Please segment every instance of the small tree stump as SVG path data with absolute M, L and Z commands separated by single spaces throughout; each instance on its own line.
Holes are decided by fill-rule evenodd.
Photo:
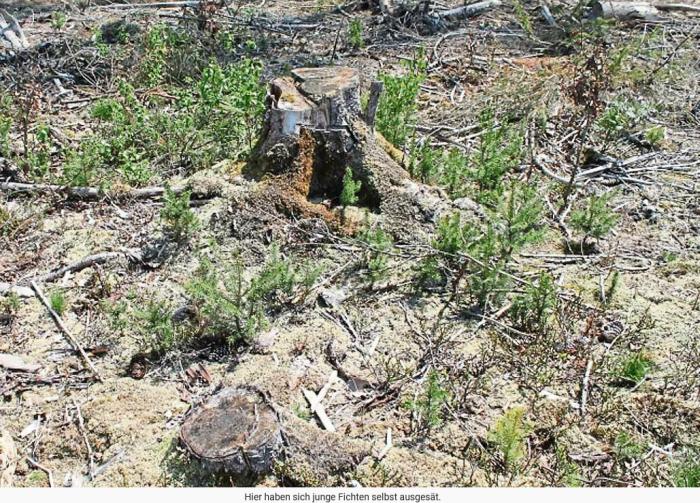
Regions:
M 196 458 L 201 461 L 205 468 L 214 472 L 225 472 L 240 476 L 258 476 L 270 473 L 275 459 L 282 444 L 282 434 L 277 414 L 259 392 L 244 388 L 225 388 L 195 409 L 183 423 L 180 434 L 181 441 L 190 453 Z

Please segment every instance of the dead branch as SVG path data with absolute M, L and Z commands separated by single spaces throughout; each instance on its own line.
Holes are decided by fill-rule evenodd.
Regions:
M 609 1 L 604 1 L 594 2 L 591 13 L 594 18 L 601 18 L 623 20 L 658 20 L 659 12 L 656 7 L 649 3 L 645 2 L 625 2 Z
M 74 187 L 50 184 L 35 184 L 12 182 L 0 183 L 0 191 L 27 193 L 54 194 L 64 194 L 71 198 L 86 200 L 96 200 L 106 197 L 111 197 L 117 199 L 145 199 L 162 197 L 166 190 L 166 187 L 149 187 L 129 190 L 124 192 L 106 193 L 102 189 L 94 187 Z M 178 194 L 188 189 L 183 186 L 181 187 L 175 187 L 171 189 L 173 193 Z
M 72 335 L 63 322 L 59 314 L 54 310 L 38 285 L 32 280 L 31 286 L 42 303 L 47 309 L 60 330 L 72 346 L 74 350 L 78 352 L 86 365 L 99 382 L 103 382 L 103 380 L 99 373 L 94 366 L 86 353 L 82 347 Z
M 0 9 L 0 36 L 0 45 L 4 46 L 15 51 L 19 51 L 28 48 L 29 44 L 17 19 L 4 9 Z
M 30 457 L 26 457 L 29 464 L 42 471 L 47 475 L 50 489 L 54 487 L 54 483 L 52 471 L 46 467 L 36 461 Z
M 593 366 L 593 360 L 591 357 L 588 361 L 582 384 L 581 395 L 580 413 L 583 417 L 585 415 L 588 396 L 589 382 Z
M 126 10 L 147 8 L 162 9 L 188 7 L 198 6 L 201 2 L 201 0 L 182 0 L 184 1 L 162 2 L 158 2 L 138 4 L 127 3 L 103 5 L 96 8 L 109 9 Z
M 35 278 L 36 282 L 50 282 L 62 277 L 66 274 L 78 272 L 89 267 L 102 264 L 115 259 L 124 257 L 133 262 L 138 262 L 143 260 L 143 255 L 142 251 L 135 249 L 126 249 L 126 250 L 115 252 L 105 252 L 88 256 L 78 261 L 63 267 L 51 273 Z
M 479 2 L 439 12 L 437 16 L 444 19 L 457 18 L 465 18 L 472 17 L 497 7 L 501 6 L 502 2 L 499 0 L 484 0 Z

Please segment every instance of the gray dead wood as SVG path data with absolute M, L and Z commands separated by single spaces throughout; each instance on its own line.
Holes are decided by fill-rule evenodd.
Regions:
M 180 432 L 181 441 L 188 451 L 207 469 L 213 472 L 224 472 L 240 476 L 258 476 L 270 473 L 282 445 L 282 435 L 280 423 L 276 412 L 260 392 L 246 388 L 225 388 L 214 395 L 198 407 L 185 419 Z
M 149 187 L 129 190 L 124 192 L 108 193 L 99 188 L 91 187 L 76 187 L 48 184 L 35 184 L 12 182 L 4 182 L 0 184 L 0 191 L 11 192 L 48 194 L 62 194 L 72 198 L 84 200 L 97 200 L 106 197 L 111 197 L 117 199 L 145 199 L 162 197 L 166 191 L 165 187 Z M 173 193 L 178 194 L 188 189 L 183 186 L 181 187 L 175 187 L 171 189 Z
M 0 9 L 0 45 L 4 46 L 9 49 L 14 51 L 18 51 L 29 48 L 29 44 L 17 19 L 4 9 Z
M 380 9 L 380 12 L 384 15 L 391 16 L 395 15 L 399 7 L 396 0 L 378 0 L 378 4 Z
M 115 252 L 106 252 L 88 256 L 78 261 L 65 266 L 57 270 L 34 279 L 37 282 L 50 282 L 60 278 L 69 273 L 74 273 L 95 265 L 99 265 L 120 258 L 126 258 L 132 262 L 138 262 L 143 260 L 143 254 L 141 250 L 135 249 L 126 249 L 126 250 Z
M 325 409 L 321 403 L 330 388 L 337 378 L 338 372 L 333 370 L 327 382 L 320 391 L 316 394 L 306 389 L 302 389 L 302 392 L 309 403 L 312 412 L 315 413 L 321 423 L 327 431 L 332 432 L 336 431 L 335 427 L 330 419 L 326 414 Z
M 466 18 L 475 16 L 489 10 L 493 9 L 502 5 L 501 0 L 484 0 L 479 2 L 439 12 L 436 14 L 441 18 L 445 19 L 456 18 Z
M 583 379 L 581 390 L 581 394 L 580 413 L 582 416 L 585 415 L 587 403 L 590 377 L 593 367 L 593 359 L 591 358 L 587 361 L 587 365 Z
M 549 26 L 555 27 L 559 26 L 558 25 L 548 6 L 543 4 L 540 8 L 543 17 Z
M 34 460 L 33 458 L 27 456 L 27 460 L 29 464 L 42 471 L 47 475 L 50 489 L 54 487 L 54 481 L 52 472 L 50 469 Z
M 102 378 L 90 359 L 82 347 L 72 335 L 63 322 L 63 321 L 59 314 L 54 310 L 38 285 L 33 280 L 30 285 L 42 303 L 46 307 L 57 326 L 69 342 L 75 351 L 77 351 L 85 364 L 98 381 L 103 382 Z
M 659 10 L 664 11 L 674 11 L 689 12 L 700 13 L 700 5 L 695 5 L 679 3 L 664 3 L 658 4 L 658 3 L 653 5 Z
M 67 274 L 72 274 L 93 266 L 103 264 L 107 262 L 121 258 L 125 258 L 131 262 L 143 262 L 143 251 L 136 249 L 124 249 L 126 250 L 111 252 L 104 252 L 88 256 L 78 261 L 62 267 L 54 271 L 41 276 L 35 277 L 33 281 L 41 283 L 46 283 L 54 281 L 61 278 Z M 35 297 L 35 291 L 29 287 L 21 285 L 16 285 L 0 282 L 0 295 L 13 294 L 23 298 Z
M 623 21 L 632 20 L 641 20 L 650 21 L 659 19 L 659 13 L 658 9 L 648 2 L 621 2 L 604 0 L 595 2 L 592 7 L 591 14 L 594 18 L 614 19 Z
M 184 1 L 161 2 L 144 3 L 140 4 L 136 3 L 127 3 L 113 4 L 98 6 L 98 8 L 127 10 L 130 9 L 153 8 L 157 9 L 166 8 L 177 8 L 198 6 L 201 2 L 201 0 L 182 0 Z

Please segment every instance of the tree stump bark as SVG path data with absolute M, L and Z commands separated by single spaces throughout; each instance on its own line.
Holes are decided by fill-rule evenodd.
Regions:
M 282 444 L 282 434 L 277 414 L 260 392 L 245 388 L 225 388 L 200 405 L 187 417 L 182 426 L 180 434 L 181 441 L 187 449 L 196 459 L 200 460 L 205 468 L 213 472 L 224 472 L 239 476 L 258 476 L 270 473 Z

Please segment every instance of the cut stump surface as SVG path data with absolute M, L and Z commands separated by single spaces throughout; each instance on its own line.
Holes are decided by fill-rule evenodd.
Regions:
M 191 454 L 212 471 L 223 471 L 239 475 L 262 475 L 270 472 L 282 440 L 281 430 L 276 412 L 265 400 L 259 392 L 243 388 L 225 388 L 198 407 L 183 423 L 180 435 L 182 442 Z

